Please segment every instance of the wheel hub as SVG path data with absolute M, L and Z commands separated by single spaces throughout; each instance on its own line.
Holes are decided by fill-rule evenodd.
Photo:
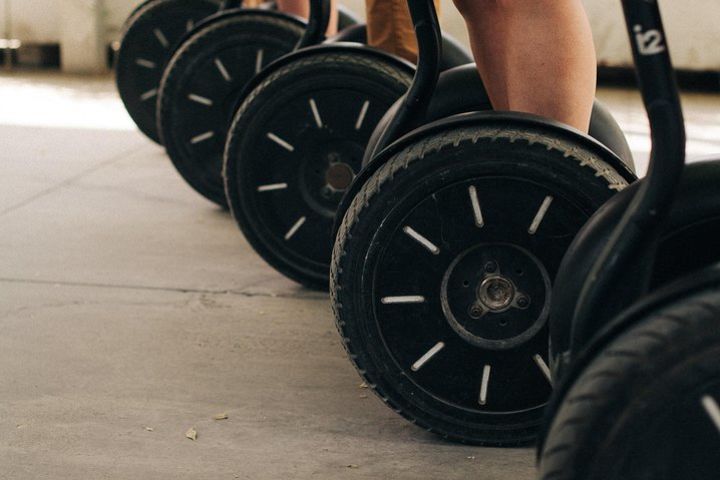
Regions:
M 336 191 L 343 192 L 350 186 L 354 178 L 354 172 L 351 166 L 346 163 L 340 162 L 330 164 L 326 172 L 326 182 L 329 187 Z
M 301 176 L 303 197 L 311 208 L 324 216 L 333 217 L 344 192 L 350 187 L 361 162 L 363 151 L 362 147 L 351 141 L 338 141 L 327 136 L 314 133 L 303 150 L 302 156 L 303 160 Z
M 543 265 L 530 252 L 511 244 L 484 244 L 472 248 L 458 255 L 446 272 L 442 285 L 441 298 L 444 314 L 452 329 L 470 344 L 499 351 L 514 348 L 532 339 L 541 329 L 546 322 L 549 306 L 550 284 L 549 277 Z

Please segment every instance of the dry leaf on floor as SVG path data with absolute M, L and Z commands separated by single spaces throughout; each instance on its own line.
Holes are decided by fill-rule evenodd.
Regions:
M 359 468 L 359 466 L 355 464 L 349 464 L 345 466 L 348 468 L 355 469 Z
M 216 420 L 224 420 L 229 418 L 227 413 L 221 413 L 213 416 L 213 419 Z
M 369 388 L 367 384 L 365 382 L 361 382 L 363 383 L 359 384 L 359 388 L 365 389 Z
M 193 428 L 195 427 L 191 427 L 185 434 L 186 438 L 190 439 L 194 441 L 197 439 L 197 431 Z
M 144 427 L 145 430 L 149 432 L 153 432 L 155 430 L 151 427 L 145 426 L 147 427 Z

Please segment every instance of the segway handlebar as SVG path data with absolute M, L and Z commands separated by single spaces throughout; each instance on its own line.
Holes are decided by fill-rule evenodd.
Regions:
M 417 68 L 412 82 L 404 98 L 401 106 L 381 137 L 376 151 L 380 151 L 401 136 L 418 126 L 416 123 L 422 118 L 429 104 L 436 86 L 440 70 L 440 61 L 442 54 L 442 47 L 441 32 L 436 10 L 432 0 L 407 0 L 419 49 Z
M 324 38 L 329 24 L 331 13 L 331 0 L 310 0 L 310 10 L 308 22 L 306 29 L 297 46 L 298 49 L 314 45 L 321 43 Z
M 668 48 L 660 10 L 656 0 L 622 0 L 627 27 L 632 47 L 640 89 L 650 122 L 652 145 L 649 169 L 646 179 L 594 265 L 583 286 L 574 315 L 575 319 L 593 318 L 592 322 L 572 322 L 579 327 L 573 333 L 573 345 L 582 345 L 604 324 L 647 290 L 660 229 L 672 206 L 685 162 L 686 135 L 682 109 L 675 75 Z

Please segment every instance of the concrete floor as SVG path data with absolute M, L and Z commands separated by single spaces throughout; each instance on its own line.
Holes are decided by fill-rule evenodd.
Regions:
M 14 73 L 0 75 L 0 166 L 0 479 L 199 479 L 469 478 L 527 480 L 535 476 L 531 449 L 502 450 L 465 447 L 443 442 L 407 423 L 365 390 L 339 344 L 326 295 L 305 291 L 268 268 L 251 250 L 229 216 L 192 193 L 175 172 L 161 150 L 136 132 L 117 98 L 109 78 L 89 79 L 43 74 Z M 689 95 L 686 100 L 692 153 L 720 152 L 720 96 Z M 646 124 L 635 92 L 605 89 L 600 93 L 627 129 L 641 164 L 647 159 Z M 196 442 L 184 437 L 191 426 L 199 433 Z M 227 420 L 212 420 L 219 413 L 227 413 Z

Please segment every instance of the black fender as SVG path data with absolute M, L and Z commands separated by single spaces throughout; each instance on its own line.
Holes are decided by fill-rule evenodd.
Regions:
M 430 123 L 440 119 L 461 113 L 492 110 L 491 104 L 485 88 L 474 63 L 468 63 L 445 71 L 441 74 L 424 118 L 418 124 Z M 625 136 L 619 126 L 606 107 L 595 99 L 590 128 L 590 135 L 608 147 L 622 159 L 634 173 L 635 167 L 633 157 Z M 371 137 L 365 152 L 364 164 L 368 163 L 377 151 L 377 145 L 385 129 L 402 103 L 402 98 L 381 119 Z
M 479 111 L 454 115 L 426 124 L 402 137 L 374 156 L 356 177 L 352 184 L 343 197 L 336 213 L 333 235 L 336 235 L 345 213 L 356 195 L 373 174 L 393 156 L 406 147 L 421 140 L 425 137 L 450 129 L 478 126 L 494 125 L 498 128 L 521 128 L 531 126 L 550 130 L 575 137 L 578 142 L 599 153 L 607 163 L 611 166 L 629 183 L 635 182 L 637 178 L 632 170 L 612 151 L 597 140 L 579 131 L 559 122 L 534 115 L 516 112 Z
M 181 40 L 176 45 L 175 52 L 189 39 L 205 28 L 218 22 L 231 18 L 253 15 L 258 15 L 267 17 L 284 19 L 294 23 L 300 27 L 305 28 L 307 24 L 305 21 L 295 16 L 276 11 L 259 8 L 248 9 L 244 8 L 233 8 L 235 9 L 223 10 L 204 19 L 195 25 L 193 29 L 185 33 Z
M 720 261 L 720 247 L 717 243 L 717 234 L 720 230 L 720 197 L 717 193 L 720 182 L 720 160 L 689 164 L 684 169 L 677 196 L 659 239 L 658 249 L 653 261 L 650 290 L 657 289 L 691 272 Z M 562 377 L 566 367 L 591 338 L 605 326 L 598 319 L 588 318 L 574 318 L 575 307 L 584 281 L 588 276 L 594 262 L 633 199 L 646 181 L 641 180 L 613 197 L 588 221 L 575 238 L 563 260 L 556 279 L 550 315 L 551 365 L 555 376 Z M 634 286 L 628 271 L 628 289 Z
M 655 291 L 623 312 L 604 327 L 582 351 L 565 370 L 562 376 L 556 379 L 553 394 L 546 407 L 544 423 L 539 434 L 539 440 L 536 453 L 538 460 L 542 453 L 550 425 L 570 389 L 590 363 L 604 351 L 612 341 L 629 328 L 651 315 L 656 311 L 697 293 L 713 289 L 717 289 L 720 284 L 720 264 L 714 264 L 700 271 L 680 277 L 673 282 Z
M 246 97 L 257 87 L 278 70 L 290 64 L 317 54 L 330 53 L 344 53 L 370 56 L 376 58 L 381 61 L 395 65 L 397 68 L 406 70 L 411 76 L 415 70 L 414 65 L 407 61 L 398 57 L 377 49 L 360 44 L 347 42 L 337 42 L 335 43 L 325 43 L 320 45 L 304 48 L 290 53 L 277 59 L 264 68 L 245 85 L 237 103 L 234 107 L 232 111 L 236 112 Z

